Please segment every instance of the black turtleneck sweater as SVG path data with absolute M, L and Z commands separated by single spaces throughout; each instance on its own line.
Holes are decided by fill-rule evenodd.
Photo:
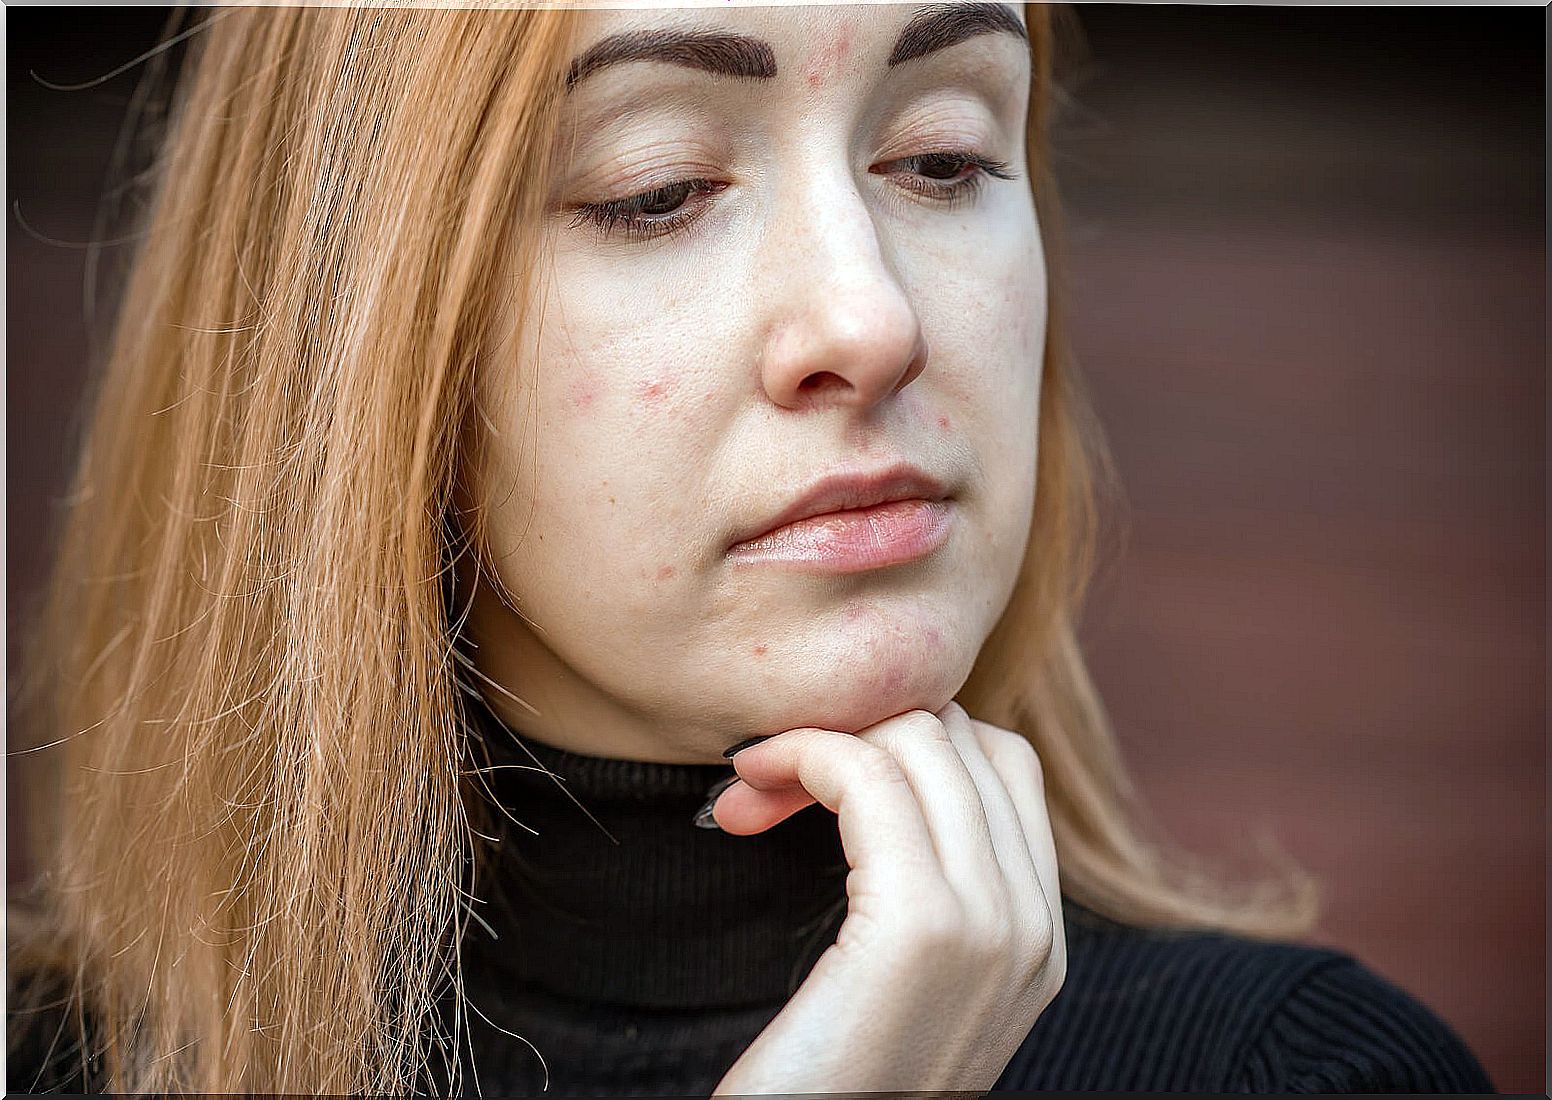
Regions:
M 561 1095 L 706 1095 L 791 996 L 838 930 L 845 915 L 846 862 L 833 813 L 813 805 L 760 835 L 736 836 L 691 825 L 711 785 L 734 772 L 729 765 L 656 764 L 579 755 L 522 738 L 536 759 L 562 780 L 540 773 L 506 729 L 487 721 L 494 794 L 534 835 L 508 820 L 484 878 L 497 940 L 476 925 L 466 938 L 466 992 L 488 1022 L 475 1019 L 472 1036 L 480 1087 L 493 1096 L 549 1088 Z M 1429 1009 L 1346 954 L 1315 946 L 1265 943 L 1223 934 L 1149 931 L 1114 923 L 1064 897 L 1063 914 L 1069 952 L 1067 979 L 999 1080 L 997 1089 L 1242 1092 L 1494 1092 L 1491 1082 L 1464 1043 Z
M 730 766 L 645 763 L 574 754 L 524 738 L 546 775 L 502 727 L 487 719 L 480 721 L 495 769 L 485 777 L 505 816 L 475 884 L 480 903 L 463 943 L 464 988 L 472 1007 L 462 1060 L 465 1094 L 585 1096 L 705 1095 L 784 1005 L 834 937 L 845 915 L 845 859 L 833 813 L 813 805 L 762 834 L 742 838 L 691 824 L 712 783 L 733 773 Z M 1069 959 L 1066 981 L 1008 1065 L 995 1090 L 1246 1092 L 1267 1093 L 1492 1093 L 1494 1086 L 1463 1041 L 1427 1007 L 1344 952 L 1317 946 L 1260 942 L 1221 933 L 1148 931 L 1114 922 L 1063 897 Z M 10 1092 L 28 1092 L 40 1068 L 53 1021 L 26 1028 L 7 1075 Z M 66 1065 L 42 1079 L 57 1090 L 82 1091 Z

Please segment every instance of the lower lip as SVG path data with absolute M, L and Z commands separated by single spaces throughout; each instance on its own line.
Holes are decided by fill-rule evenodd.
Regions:
M 787 525 L 762 536 L 731 547 L 728 557 L 740 564 L 787 564 L 822 573 L 845 573 L 875 569 L 919 559 L 938 549 L 949 536 L 952 517 L 951 501 L 911 499 L 811 517 Z

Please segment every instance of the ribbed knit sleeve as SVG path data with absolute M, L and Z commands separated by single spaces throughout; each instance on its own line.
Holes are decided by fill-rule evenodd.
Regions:
M 1351 957 L 1341 953 L 1309 971 L 1272 1012 L 1249 1050 L 1239 1091 L 1255 1093 L 1316 1094 L 1395 1093 L 1426 1094 L 1472 1094 L 1497 1092 L 1486 1072 L 1462 1039 L 1427 1006 Z

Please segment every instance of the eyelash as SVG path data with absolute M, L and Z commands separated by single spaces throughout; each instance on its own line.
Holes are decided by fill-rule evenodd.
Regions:
M 628 240 L 644 240 L 665 237 L 684 230 L 700 217 L 699 206 L 685 210 L 682 201 L 694 194 L 716 194 L 727 185 L 701 178 L 676 181 L 626 198 L 577 205 L 571 225 L 574 229 L 592 221 L 601 239 L 618 232 Z M 946 209 L 953 209 L 978 195 L 988 177 L 1006 180 L 1016 178 L 1007 162 L 995 161 L 967 151 L 944 150 L 922 153 L 898 159 L 890 164 L 913 164 L 919 167 L 926 161 L 947 161 L 959 170 L 972 166 L 976 171 L 968 177 L 951 183 L 912 173 L 913 183 L 903 184 L 910 190 L 946 204 Z M 682 196 L 681 205 L 660 219 L 642 219 L 642 213 L 650 207 Z

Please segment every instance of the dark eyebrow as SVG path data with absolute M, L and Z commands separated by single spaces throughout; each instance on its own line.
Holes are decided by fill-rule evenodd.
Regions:
M 566 79 L 568 93 L 581 80 L 604 67 L 629 61 L 654 60 L 739 78 L 768 79 L 776 76 L 776 64 L 772 48 L 763 41 L 741 35 L 702 31 L 644 30 L 621 33 L 605 38 L 586 50 L 573 61 Z
M 1009 33 L 1028 44 L 1027 30 L 1012 9 L 1003 3 L 960 2 L 956 1 L 928 6 L 915 15 L 901 33 L 887 61 L 890 68 L 984 33 Z
M 641 30 L 620 33 L 600 40 L 573 60 L 565 80 L 568 92 L 588 76 L 608 66 L 631 61 L 659 61 L 741 79 L 771 79 L 778 73 L 772 48 L 763 40 L 743 35 L 707 31 Z M 890 68 L 984 33 L 1009 33 L 1028 44 L 1027 31 L 1013 10 L 1006 4 L 953 0 L 921 9 L 903 29 L 886 62 Z

